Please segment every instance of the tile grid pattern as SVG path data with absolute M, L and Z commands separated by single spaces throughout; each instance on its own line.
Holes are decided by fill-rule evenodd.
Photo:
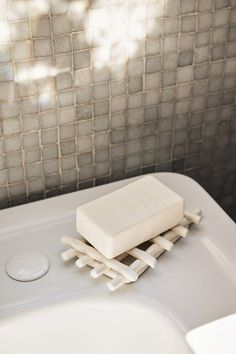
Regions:
M 0 204 L 1 208 L 93 186 L 128 177 L 156 171 L 173 171 L 187 174 L 200 182 L 231 215 L 236 216 L 236 161 L 235 157 L 236 107 L 236 0 L 146 0 L 141 2 L 134 0 L 50 0 L 2 0 L 0 15 Z M 107 13 L 112 23 L 106 28 Z M 128 46 L 122 39 L 127 36 Z

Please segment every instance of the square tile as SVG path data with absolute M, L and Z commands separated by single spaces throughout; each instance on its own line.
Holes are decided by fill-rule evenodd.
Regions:
M 118 113 L 112 114 L 111 121 L 111 127 L 113 128 L 117 128 L 124 127 L 126 123 L 126 113 L 122 112 Z
M 39 95 L 38 99 L 39 107 L 42 112 L 45 111 L 53 109 L 55 109 L 57 105 L 56 101 L 56 97 L 54 93 L 43 93 Z
M 51 39 L 47 39 L 43 38 L 45 39 L 37 39 L 33 41 L 33 51 L 34 57 L 41 57 L 48 56 L 52 55 L 52 48 Z
M 210 31 L 204 31 L 202 32 L 198 32 L 197 34 L 196 45 L 198 48 L 204 46 L 209 45 L 210 43 Z
M 51 145 L 43 146 L 42 152 L 42 156 L 43 160 L 47 160 L 54 159 L 58 158 L 58 146 L 54 144 L 53 146 L 53 144 Z
M 8 103 L 2 103 L 1 106 L 1 114 L 3 119 L 14 118 L 14 117 L 18 117 L 20 113 L 19 108 L 18 102 L 10 102 Z
M 74 138 L 75 136 L 76 131 L 75 130 L 75 124 L 72 124 L 68 125 L 62 125 L 59 130 L 59 138 L 61 141 L 64 140 L 69 140 Z
M 78 120 L 83 119 L 87 119 L 92 117 L 92 104 L 82 104 L 84 105 L 79 105 L 77 108 L 77 114 L 76 112 L 77 118 Z M 98 111 L 100 112 L 102 111 L 102 107 L 98 106 L 100 107 L 97 106 L 97 113 Z M 101 114 L 103 114 L 102 112 Z
M 120 129 L 116 129 L 112 130 L 111 135 L 111 143 L 113 144 L 117 144 L 125 142 L 126 136 L 126 132 L 124 128 Z
M 13 68 L 12 64 L 8 63 L 10 64 L 6 63 L 8 64 L 4 64 L 0 65 L 0 82 L 9 81 L 13 81 L 14 79 L 14 75 Z
M 52 128 L 54 129 L 43 130 L 41 133 L 41 143 L 42 145 L 53 144 L 57 143 L 58 139 L 58 132 L 57 128 Z
M 109 84 L 107 83 L 101 83 L 103 84 L 98 84 L 93 86 L 93 96 L 95 100 L 104 99 L 104 98 L 108 98 L 110 93 L 109 86 Z
M 163 70 L 167 70 L 167 71 L 176 69 L 178 64 L 178 53 L 172 53 L 168 54 L 164 54 L 163 57 L 162 66 Z
M 74 154 L 76 151 L 76 145 L 74 139 L 73 140 L 69 140 L 60 142 L 60 151 L 62 156 L 68 155 L 70 154 Z
M 179 1 L 177 0 L 173 0 L 171 3 L 167 2 L 164 3 L 164 15 L 165 17 L 179 15 Z
M 236 26 L 231 26 L 229 27 L 228 40 L 231 41 L 236 41 Z
M 22 137 L 23 141 L 23 147 L 25 148 L 29 148 L 37 146 L 39 146 L 39 133 L 37 132 L 31 132 L 33 133 L 28 133 L 23 135 Z
M 194 33 L 180 33 L 179 45 L 179 49 L 182 51 L 191 50 L 193 50 L 196 38 L 196 34 Z
M 77 168 L 76 167 L 76 161 L 75 156 L 64 156 L 66 157 L 62 157 L 61 162 L 62 169 L 63 171 L 73 169 Z M 65 182 L 65 174 L 63 178 L 63 183 L 70 183 L 72 182 L 68 180 L 68 177 Z M 70 171 L 73 173 L 74 173 L 74 171 Z
M 127 88 L 127 83 L 126 81 L 121 79 L 122 80 L 116 80 L 111 82 L 111 92 L 112 96 L 122 96 L 120 95 L 126 94 Z
M 222 8 L 230 6 L 230 0 L 216 0 L 216 9 Z
M 93 162 L 93 155 L 91 151 L 85 153 L 83 153 L 79 155 L 78 156 L 78 164 L 80 167 L 80 168 L 87 165 L 91 165 Z
M 108 130 L 109 128 L 109 116 L 107 115 L 103 115 L 105 116 L 100 116 L 95 118 L 94 123 L 94 128 L 95 132 L 104 131 Z
M 174 99 L 175 95 L 175 88 L 173 87 L 169 87 L 171 88 L 166 88 L 162 90 L 162 95 L 161 102 L 167 103 L 165 102 L 170 102 Z
M 209 29 L 211 27 L 212 23 L 212 13 L 210 12 L 203 12 L 199 14 L 198 15 L 197 19 L 198 23 L 198 29 L 201 30 Z
M 182 14 L 193 13 L 196 11 L 196 1 L 194 0 L 181 0 L 181 12 Z
M 28 164 L 41 161 L 41 149 L 38 147 L 34 148 L 31 148 L 24 150 L 24 158 L 25 164 Z
M 184 32 L 195 32 L 196 30 L 196 15 L 190 15 L 186 16 L 183 16 L 181 19 L 181 31 Z
M 152 73 L 156 73 L 154 72 L 160 71 L 161 65 L 161 57 L 159 56 L 152 56 L 154 57 L 150 57 L 146 58 L 145 63 L 145 72 L 149 74 Z
M 217 45 L 213 47 L 212 46 L 211 56 L 212 60 L 216 60 L 223 59 L 225 55 L 225 45 L 223 44 L 221 45 Z
M 50 27 L 49 17 L 47 16 L 41 16 L 43 17 L 36 18 L 32 18 L 31 21 L 31 26 L 32 34 L 33 38 L 40 37 L 50 37 L 51 34 Z
M 196 96 L 207 93 L 208 89 L 208 81 L 206 80 L 197 80 L 199 81 L 195 81 L 193 87 L 193 95 Z
M 55 16 L 52 18 L 52 24 L 53 32 L 55 36 L 60 35 L 62 35 L 70 32 L 71 30 L 71 24 L 69 14 L 65 14 L 61 15 Z
M 23 60 L 31 59 L 31 52 L 32 50 L 31 45 L 31 41 L 27 40 L 23 41 L 18 41 L 13 43 L 13 56 L 16 61 Z
M 178 66 L 181 67 L 189 65 L 192 65 L 193 61 L 193 51 L 184 51 L 179 53 L 179 57 Z
M 64 124 L 68 124 L 74 122 L 76 119 L 75 108 L 73 107 L 67 107 L 69 108 L 60 109 L 59 112 L 59 123 L 60 125 Z
M 57 71 L 62 73 L 69 72 L 69 74 L 72 70 L 72 54 L 59 54 L 61 55 L 56 55 L 55 59 Z
M 83 86 L 85 87 L 78 88 L 76 91 L 76 103 L 79 104 L 87 103 L 91 101 L 92 99 L 92 87 L 90 86 Z
M 6 153 L 14 151 L 18 151 L 21 150 L 21 137 L 18 135 L 14 136 L 4 137 L 4 145 L 5 149 L 4 149 Z M 3 152 L 3 147 L 2 150 Z
M 225 25 L 227 24 L 229 20 L 229 16 L 230 14 L 229 9 L 225 8 L 223 8 L 215 11 L 213 20 L 214 26 L 218 26 Z
M 144 111 L 144 121 L 147 122 L 156 121 L 158 119 L 159 115 L 159 107 L 157 106 L 152 106 L 154 107 L 146 108 Z
M 71 73 L 63 73 L 58 75 L 57 74 L 56 81 L 57 89 L 60 90 L 67 89 L 72 87 L 72 77 Z
M 42 170 L 42 166 L 41 161 L 40 163 L 36 163 L 27 165 L 26 168 L 26 178 L 27 180 L 39 177 L 41 177 L 43 172 Z
M 7 19 L 10 21 L 15 21 L 23 19 L 27 17 L 27 4 L 24 0 L 20 0 L 15 3 L 14 1 L 10 0 L 8 0 L 7 5 Z
M 74 105 L 74 90 L 69 90 L 62 92 L 58 93 L 58 101 L 59 107 L 66 107 Z
M 66 36 L 62 36 L 54 37 L 54 51 L 56 55 L 58 54 L 67 53 L 72 51 L 71 39 L 69 35 L 64 35 Z
M 168 71 L 163 73 L 162 74 L 162 86 L 165 87 L 171 86 L 176 84 L 176 71 Z
M 84 120 L 86 121 L 82 121 L 78 122 L 78 136 L 91 135 L 92 133 L 92 120 Z
M 17 168 L 12 168 L 8 169 L 7 173 L 8 177 L 8 181 L 10 184 L 13 183 L 21 182 L 25 181 L 24 171 L 23 167 L 15 167 Z
M 179 32 L 179 17 L 169 17 L 164 20 L 164 35 L 168 35 L 175 34 Z
M 125 96 L 114 96 L 116 97 L 112 97 L 111 104 L 111 111 L 113 112 L 117 112 L 122 111 L 127 109 L 127 97 Z M 108 109 L 107 111 L 104 113 L 108 113 Z
M 160 73 L 154 73 L 152 74 L 146 74 L 145 77 L 145 90 L 149 91 L 150 90 L 156 89 L 160 87 Z
M 24 21 L 19 21 L 10 23 L 10 36 L 12 41 L 25 40 L 30 39 L 30 35 L 29 22 L 26 20 L 22 20 Z
M 177 97 L 179 100 L 190 97 L 191 96 L 192 88 L 192 84 L 185 84 L 183 85 L 178 85 L 177 90 Z
M 20 152 L 12 152 L 14 153 L 10 153 L 6 155 L 6 167 L 7 169 L 15 167 L 22 166 L 23 163 L 22 158 L 22 153 Z
M 161 49 L 161 41 L 159 40 L 150 39 L 146 39 L 145 44 L 145 51 L 146 55 L 155 55 L 160 53 Z M 176 33 L 175 31 L 174 33 Z M 168 34 L 167 32 L 166 34 Z
M 74 55 L 74 66 L 76 70 L 78 70 L 88 68 L 90 67 L 90 51 L 86 50 L 85 51 L 79 52 L 75 52 Z
M 52 15 L 56 15 L 63 14 L 67 13 L 69 9 L 69 4 L 66 2 L 59 2 L 56 0 L 51 0 L 51 9 Z
M 88 31 L 80 31 L 82 32 L 75 33 L 74 32 L 72 36 L 73 50 L 78 50 L 89 49 L 91 45 L 90 32 Z
M 51 112 L 49 112 L 43 113 L 40 117 L 41 124 L 41 128 L 45 129 L 55 127 L 57 126 L 58 122 L 57 112 L 55 111 Z
M 127 124 L 130 125 L 134 125 L 143 124 L 144 122 L 144 111 L 138 108 L 136 109 L 132 109 L 128 110 L 127 119 Z
M 226 53 L 227 57 L 232 57 L 236 56 L 236 47 L 235 42 L 229 42 L 227 45 L 227 51 Z
M 3 128 L 3 134 L 8 135 L 19 134 L 21 131 L 21 127 L 19 119 L 17 119 L 13 118 L 15 119 L 3 120 L 2 124 Z
M 183 68 L 179 68 L 177 71 L 177 83 L 182 83 L 191 81 L 193 78 L 193 70 L 192 66 L 187 66 Z
M 50 9 L 50 6 L 48 1 L 46 0 L 42 0 L 41 2 L 41 6 L 38 6 L 38 1 L 36 0 L 31 0 L 28 5 L 28 11 L 29 17 L 34 17 L 43 15 L 47 15 Z
M 95 134 L 95 141 L 94 139 L 95 144 L 95 148 L 98 148 L 108 146 L 110 142 L 110 136 L 109 132 L 103 132 Z
M 92 137 L 88 135 L 89 136 L 80 136 L 78 139 L 77 145 L 78 149 L 79 154 L 80 153 L 83 153 L 87 151 L 91 151 L 92 147 Z
M 43 171 L 44 175 L 50 175 L 48 174 L 58 173 L 59 171 L 59 161 L 55 159 L 56 160 L 48 160 L 43 162 Z
M 213 6 L 212 0 L 199 0 L 198 3 L 198 11 L 202 11 L 211 10 Z
M 204 47 L 197 48 L 195 52 L 195 63 L 198 64 L 204 63 L 209 61 L 209 46 L 202 46 Z
M 169 53 L 174 52 L 177 50 L 178 44 L 178 37 L 175 35 L 171 35 L 173 36 L 165 36 L 163 39 L 163 50 L 165 53 Z
M 225 26 L 221 26 L 219 27 L 213 28 L 212 33 L 212 43 L 216 44 L 217 43 L 224 43 L 225 41 L 226 36 L 227 34 Z
M 208 83 L 208 90 L 209 92 L 220 91 L 220 90 L 222 87 L 222 78 L 212 78 L 214 79 L 210 79 Z
M 131 77 L 128 82 L 128 90 L 130 94 L 135 93 L 137 93 L 143 91 L 143 78 L 141 77 Z
M 3 44 L 2 42 L 1 44 L 1 48 L 0 59 L 0 63 L 3 63 L 11 61 L 11 48 L 9 43 Z

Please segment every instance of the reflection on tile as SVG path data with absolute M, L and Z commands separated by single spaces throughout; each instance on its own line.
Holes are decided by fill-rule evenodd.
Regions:
M 174 171 L 184 173 L 198 180 L 228 210 L 236 210 L 231 196 L 235 183 L 235 143 L 236 85 L 236 2 L 227 0 L 164 0 L 136 1 L 120 0 L 108 5 L 107 0 L 91 1 L 42 0 L 18 1 L 5 0 L 0 6 L 0 208 L 106 183 L 124 178 L 157 171 Z

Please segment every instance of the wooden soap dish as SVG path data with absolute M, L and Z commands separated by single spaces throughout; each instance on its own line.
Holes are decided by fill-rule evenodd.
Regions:
M 82 268 L 87 265 L 93 268 L 90 273 L 93 278 L 97 278 L 104 274 L 105 275 L 112 279 L 107 284 L 108 288 L 112 291 L 116 290 L 125 284 L 135 282 L 144 271 L 149 267 L 154 268 L 157 262 L 157 258 L 164 252 L 172 249 L 175 242 L 180 238 L 186 236 L 192 223 L 196 224 L 200 223 L 202 216 L 202 212 L 199 208 L 192 213 L 184 211 L 184 217 L 181 223 L 173 228 L 147 241 L 152 244 L 148 246 L 146 250 L 136 247 L 124 253 L 113 259 L 106 259 L 99 251 L 89 244 L 83 239 L 79 239 L 67 236 L 62 237 L 61 243 L 71 247 L 62 253 L 61 256 L 64 261 L 70 260 L 76 257 L 78 258 L 75 263 L 78 268 Z M 131 256 L 136 259 L 128 266 L 124 263 L 125 259 Z

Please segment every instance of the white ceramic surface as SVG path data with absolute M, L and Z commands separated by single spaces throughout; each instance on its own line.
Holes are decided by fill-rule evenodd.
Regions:
M 219 318 L 236 312 L 236 225 L 204 190 L 195 182 L 186 176 L 170 173 L 161 173 L 153 175 L 184 198 L 187 210 L 193 210 L 198 207 L 203 209 L 204 217 L 200 225 L 195 225 L 187 237 L 177 242 L 171 251 L 161 256 L 155 269 L 149 269 L 136 283 L 128 285 L 114 293 L 109 293 L 105 285 L 106 279 L 91 279 L 87 269 L 79 270 L 72 262 L 66 265 L 59 257 L 64 248 L 59 241 L 64 234 L 76 236 L 75 217 L 76 207 L 127 184 L 126 180 L 14 208 L 0 211 L 0 343 L 5 343 L 4 351 L 0 350 L 0 354 L 21 354 L 36 353 L 37 347 L 44 343 L 52 330 L 56 342 L 61 343 L 61 347 L 68 345 L 68 336 L 72 333 L 78 337 L 77 344 L 79 350 L 81 341 L 85 338 L 87 343 L 93 345 L 93 336 L 87 336 L 95 327 L 95 340 L 97 331 L 101 335 L 99 345 L 106 344 L 106 331 L 116 326 L 116 322 L 102 330 L 102 324 L 106 324 L 110 314 L 117 312 L 121 341 L 127 337 L 127 326 L 134 328 L 133 335 L 141 349 L 144 344 L 139 331 L 144 330 L 143 336 L 150 339 L 150 346 L 163 354 L 164 344 L 159 348 L 158 329 L 160 325 L 167 328 L 166 343 L 175 338 L 181 343 L 187 331 Z M 42 252 L 49 259 L 51 266 L 47 274 L 36 281 L 24 283 L 15 281 L 6 275 L 5 266 L 9 258 L 20 253 L 32 251 Z M 24 328 L 22 348 L 18 345 L 16 350 L 7 352 L 20 338 L 17 331 L 22 332 Z M 25 345 L 26 337 L 31 344 L 34 337 L 34 346 L 30 353 L 26 351 Z M 81 301 L 92 298 L 87 305 L 89 316 L 85 314 Z M 60 316 L 67 319 L 68 326 L 58 320 Z M 40 354 L 61 353 L 53 350 L 48 352 L 41 350 Z M 104 305 L 109 311 L 100 312 Z M 151 340 L 148 333 L 155 333 Z M 70 340 L 75 344 L 75 339 L 71 335 Z M 148 353 L 146 349 L 138 353 Z M 68 353 L 73 354 L 72 350 L 67 350 Z M 115 346 L 118 340 L 114 337 Z M 72 313 L 78 314 L 73 318 Z M 175 349 L 174 354 L 179 354 Z M 87 354 L 93 354 L 92 350 Z
M 161 313 L 150 306 L 134 302 L 126 301 L 103 300 L 94 298 L 87 298 L 85 299 L 73 300 L 41 309 L 36 309 L 6 320 L 1 323 L 0 328 L 0 353 L 7 354 L 63 354 L 67 353 L 72 354 L 111 354 L 131 353 L 135 354 L 158 353 L 160 349 L 162 354 L 192 354 L 184 339 L 183 333 L 177 325 Z
M 228 316 L 199 327 L 188 332 L 186 336 L 187 341 L 193 350 L 195 354 L 220 354 L 224 353 L 231 354 L 236 354 L 236 314 Z

